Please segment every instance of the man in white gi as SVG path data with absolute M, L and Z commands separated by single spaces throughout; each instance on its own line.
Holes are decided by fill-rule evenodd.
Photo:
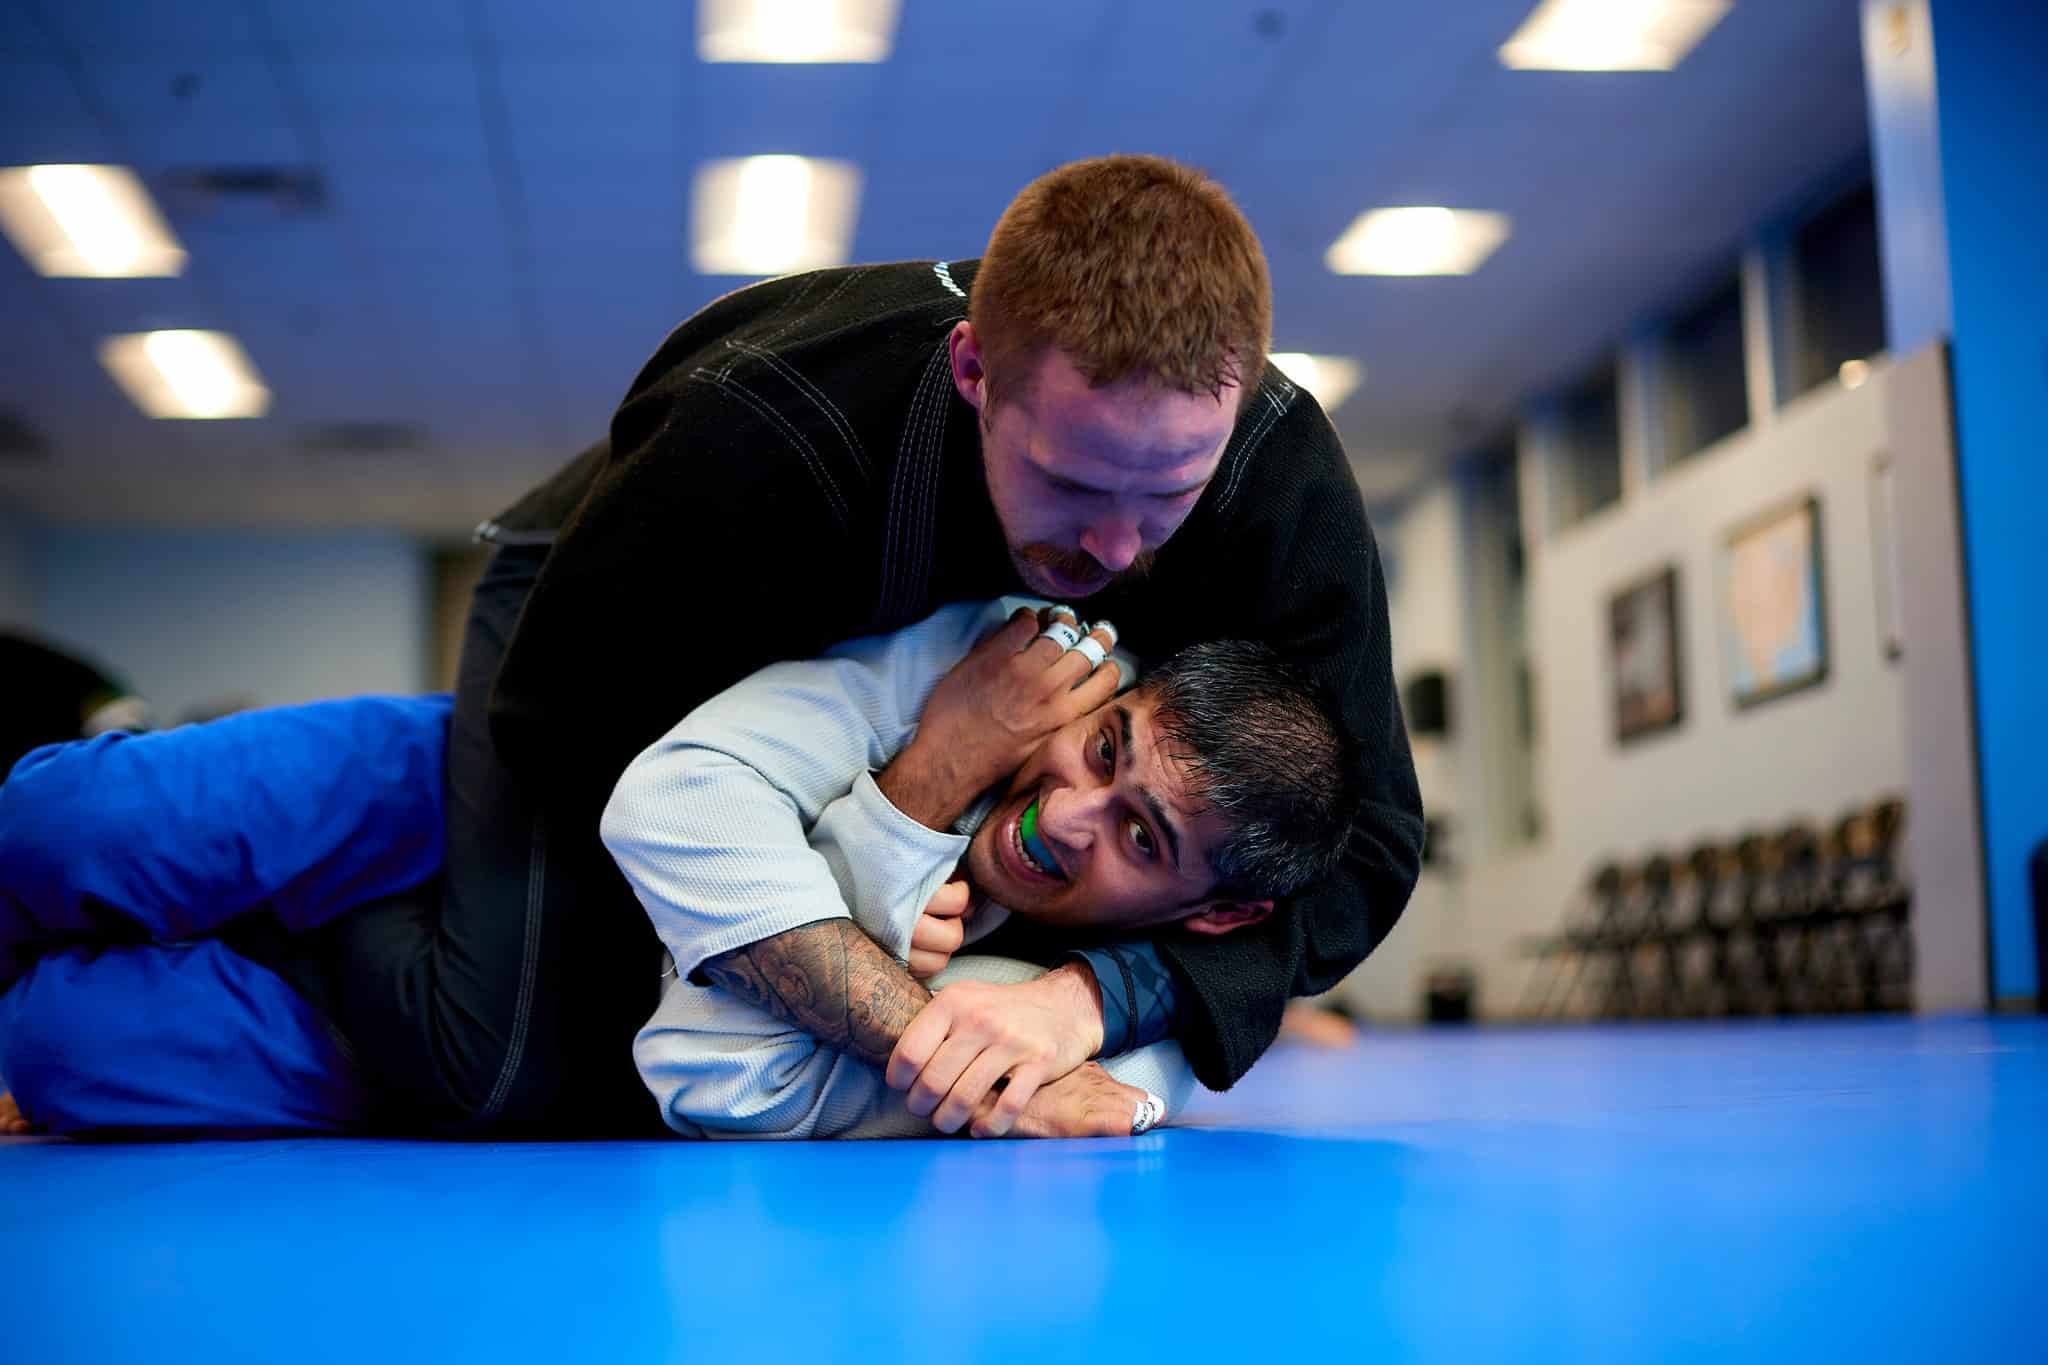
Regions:
M 1120 699 L 1136 668 L 1126 655 L 1104 663 L 1115 636 L 1106 624 L 1083 636 L 1070 611 L 1010 600 L 952 606 L 894 634 L 852 641 L 815 660 L 771 665 L 699 707 L 628 766 L 603 816 L 603 838 L 652 918 L 670 957 L 662 1004 L 635 1041 L 635 1060 L 671 1128 L 691 1136 L 778 1137 L 883 1136 L 960 1130 L 1071 1135 L 1144 1131 L 1184 1105 L 1195 1084 L 1177 1044 L 1163 1040 L 1099 1066 L 978 1051 L 949 1069 L 942 1049 L 931 1071 L 954 1088 L 899 1095 L 884 1082 L 883 1058 L 827 1046 L 783 1016 L 803 1014 L 801 979 L 749 969 L 748 946 L 823 920 L 847 919 L 920 976 L 931 975 L 961 943 L 982 940 L 1014 913 L 1070 939 L 1171 923 L 1218 936 L 1263 919 L 1278 899 L 1321 874 L 1340 854 L 1354 799 L 1344 739 L 1317 691 L 1263 648 L 1234 641 L 1193 647 Z M 939 706 L 987 708 L 986 726 L 1036 685 L 1060 691 L 1089 687 L 1106 700 L 1044 741 L 999 795 L 991 792 L 944 831 L 905 816 L 876 780 Z M 1035 975 L 1041 969 L 1006 958 L 968 957 L 932 977 L 944 997 Z M 972 1112 L 954 1093 L 986 1096 Z

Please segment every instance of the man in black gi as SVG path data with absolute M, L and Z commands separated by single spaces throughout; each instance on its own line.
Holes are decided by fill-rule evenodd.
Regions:
M 1220 939 L 1176 931 L 1069 953 L 1005 929 L 985 950 L 1062 963 L 1037 982 L 929 997 L 901 966 L 842 920 L 801 928 L 711 961 L 708 975 L 822 1038 L 882 1065 L 919 1112 L 966 1110 L 1022 1067 L 1043 1076 L 1171 1034 L 1210 1088 L 1232 1085 L 1272 1042 L 1288 997 L 1326 990 L 1381 941 L 1407 903 L 1418 869 L 1423 823 L 1407 738 L 1392 686 L 1385 593 L 1372 536 L 1335 431 L 1314 400 L 1266 362 L 1271 294 L 1257 238 L 1219 186 L 1159 158 L 1114 157 L 1061 167 L 1028 186 L 1004 214 L 981 261 L 919 262 L 820 271 L 764 282 L 723 297 L 677 327 L 638 376 L 604 440 L 479 530 L 498 549 L 472 603 L 449 745 L 447 873 L 437 895 L 386 902 L 344 918 L 332 999 L 371 1077 L 443 1127 L 626 1131 L 652 1123 L 628 1047 L 657 997 L 655 937 L 597 840 L 599 811 L 626 763 L 691 707 L 765 664 L 919 620 L 941 604 L 1026 591 L 1083 603 L 1150 658 L 1222 636 L 1259 639 L 1337 691 L 1363 757 L 1365 802 L 1341 872 L 1254 927 Z M 904 813 L 940 827 L 1067 715 L 1018 713 L 1020 732 L 942 723 L 934 709 L 918 741 L 877 780 Z M 1031 1096 L 1009 1096 L 999 1132 Z

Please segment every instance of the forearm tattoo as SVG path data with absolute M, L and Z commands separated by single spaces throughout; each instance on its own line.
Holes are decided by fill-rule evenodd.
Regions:
M 800 927 L 704 961 L 702 973 L 738 997 L 767 1010 L 830 1046 L 877 1066 L 885 1064 L 905 1028 L 930 999 L 930 993 L 851 921 L 832 919 Z

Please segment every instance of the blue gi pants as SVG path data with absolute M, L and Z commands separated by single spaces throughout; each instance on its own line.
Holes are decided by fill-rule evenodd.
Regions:
M 0 986 L 0 1071 L 27 1113 L 53 1131 L 335 1130 L 364 1122 L 369 1098 L 337 1029 L 289 983 L 215 937 L 264 914 L 294 936 L 319 928 L 343 911 L 413 888 L 438 874 L 444 855 L 443 783 L 451 699 L 366 697 L 254 712 L 147 736 L 113 735 L 40 749 L 23 758 L 0 789 Z

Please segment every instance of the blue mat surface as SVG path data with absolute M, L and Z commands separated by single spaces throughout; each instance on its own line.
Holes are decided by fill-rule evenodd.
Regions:
M 2014 1361 L 2048 1359 L 2048 1021 L 2018 1018 L 1379 1034 L 1344 1052 L 1279 1048 L 1233 1093 L 1204 1099 L 1189 1128 L 1101 1143 L 471 1144 L 320 1140 L 120 1146 L 0 1139 L 0 1322 L 8 1358 L 32 1362 L 856 1362 L 943 1358 L 961 1361 Z

